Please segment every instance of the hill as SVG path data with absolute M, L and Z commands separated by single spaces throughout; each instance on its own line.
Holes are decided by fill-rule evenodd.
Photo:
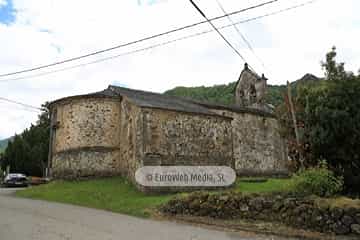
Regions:
M 11 138 L 7 138 L 7 139 L 0 140 L 0 153 L 4 151 L 6 148 L 9 141 L 10 139 L 11 141 Z
M 229 105 L 233 103 L 234 93 L 236 82 L 230 82 L 232 83 L 221 85 L 215 85 L 211 87 L 199 86 L 201 87 L 176 87 L 165 92 L 164 93 L 165 95 L 176 96 L 191 98 L 196 100 L 205 101 L 213 103 L 218 103 L 222 104 Z M 266 98 L 266 102 L 275 106 L 278 106 L 283 100 L 283 95 L 286 90 L 286 85 L 268 85 L 268 88 Z M 294 90 L 298 85 L 303 84 L 307 84 L 305 85 L 316 83 L 321 79 L 311 74 L 305 74 L 302 78 L 298 80 L 291 83 Z

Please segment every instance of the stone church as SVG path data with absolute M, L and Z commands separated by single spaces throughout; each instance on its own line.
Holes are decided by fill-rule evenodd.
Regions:
M 56 178 L 70 178 L 117 175 L 127 176 L 130 180 L 134 181 L 135 170 L 143 166 L 171 166 L 175 165 L 188 166 L 229 166 L 235 169 L 236 173 L 243 176 L 270 176 L 287 174 L 287 153 L 284 140 L 280 135 L 278 130 L 279 124 L 270 107 L 264 100 L 266 89 L 266 78 L 258 76 L 245 65 L 236 86 L 233 106 L 227 106 L 149 92 L 130 89 L 110 85 L 107 89 L 99 92 L 82 95 L 67 97 L 54 101 L 50 105 L 51 123 L 49 164 L 51 175 Z

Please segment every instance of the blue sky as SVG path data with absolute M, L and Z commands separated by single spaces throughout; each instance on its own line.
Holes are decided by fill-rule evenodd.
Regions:
M 0 0 L 0 23 L 7 24 L 11 24 L 15 19 L 15 10 L 13 7 L 13 2 L 10 0 Z
M 0 0 L 0 74 L 37 66 L 107 48 L 203 20 L 201 16 L 188 1 L 172 0 L 106 0 L 102 1 L 76 0 Z M 236 81 L 244 64 L 215 32 L 104 62 L 66 71 L 14 81 L 2 81 L 10 78 L 0 78 L 0 97 L 6 98 L 36 106 L 63 97 L 103 90 L 110 84 L 156 92 L 161 92 L 179 86 L 211 86 L 217 84 L 226 84 Z M 356 72 L 360 69 L 360 27 L 359 0 L 317 0 L 313 4 L 277 15 L 238 25 L 238 27 L 252 45 L 256 53 L 266 65 L 265 69 L 232 27 L 221 30 L 227 39 L 238 49 L 248 62 L 259 74 L 265 73 L 269 84 L 285 84 L 287 80 L 295 81 L 308 72 L 321 77 L 323 73 L 320 63 L 332 46 L 336 45 L 338 53 L 337 61 L 345 62 L 345 69 Z M 37 113 L 26 111 L 21 107 L 0 101 L 0 139 L 19 133 L 37 120 Z M 24 77 L 78 64 L 85 63 L 135 50 L 211 29 L 207 23 L 198 27 L 92 57 L 88 59 L 42 71 L 14 76 Z M 232 16 L 234 22 L 240 21 L 303 3 L 309 0 L 279 0 L 273 4 Z M 228 12 L 237 10 L 261 3 L 268 0 L 219 0 Z M 195 0 L 209 18 L 223 14 L 215 0 Z M 214 23 L 218 26 L 229 25 L 229 20 L 225 18 Z

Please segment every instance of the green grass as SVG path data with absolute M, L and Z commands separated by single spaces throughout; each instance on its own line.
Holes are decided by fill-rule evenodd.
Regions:
M 66 203 L 111 211 L 121 213 L 142 217 L 149 217 L 149 210 L 169 200 L 174 195 L 147 195 L 136 190 L 132 184 L 120 177 L 115 177 L 111 178 L 73 182 L 69 181 L 55 181 L 48 184 L 34 187 L 19 191 L 16 194 L 17 196 Z
M 149 217 L 151 210 L 164 203 L 176 195 L 175 194 L 163 195 L 147 195 L 139 191 L 130 183 L 123 178 L 119 177 L 81 181 L 55 181 L 48 184 L 33 187 L 16 192 L 16 196 L 22 197 L 52 201 L 77 205 L 106 210 L 141 217 Z M 238 179 L 234 187 L 236 192 L 252 193 L 277 192 L 287 190 L 289 179 L 270 179 L 264 182 L 245 182 Z
M 250 193 L 262 193 L 277 192 L 281 192 L 290 190 L 290 185 L 291 179 L 268 179 L 267 181 L 261 182 L 253 182 L 247 178 L 245 179 L 241 179 L 241 178 L 236 180 L 235 187 L 235 191 L 237 192 Z

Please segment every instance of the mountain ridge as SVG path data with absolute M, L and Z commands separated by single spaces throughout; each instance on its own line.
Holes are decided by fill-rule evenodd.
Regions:
M 5 151 L 6 147 L 7 147 L 8 143 L 13 137 L 8 137 L 10 138 L 1 139 L 0 142 L 0 153 L 4 151 Z
M 232 104 L 234 99 L 234 92 L 235 86 L 237 81 L 226 84 L 216 85 L 208 87 L 203 86 L 193 87 L 187 87 L 179 86 L 164 92 L 165 95 L 174 96 L 184 97 L 194 99 L 194 100 L 205 101 L 212 103 L 216 103 L 228 105 Z M 283 96 L 286 90 L 286 85 L 268 85 L 266 97 L 266 102 L 276 107 L 283 102 Z M 294 90 L 299 84 L 312 84 L 323 79 L 312 74 L 308 73 L 299 79 L 290 83 Z

